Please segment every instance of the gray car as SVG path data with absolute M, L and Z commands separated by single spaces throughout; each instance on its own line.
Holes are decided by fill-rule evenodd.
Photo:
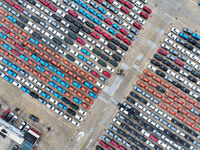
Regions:
M 98 78 L 105 83 L 109 82 L 108 81 L 108 80 L 101 76 Z
M 169 54 L 168 53 L 166 57 L 171 60 L 174 61 L 175 61 L 175 57 Z
M 187 61 L 187 58 L 184 56 L 180 54 L 179 53 L 178 58 L 179 58 L 184 61 Z
M 179 43 L 183 45 L 184 43 L 185 45 L 185 41 L 180 38 L 178 38 L 175 40 Z
M 134 33 L 135 35 L 139 35 L 137 34 L 139 33 L 136 29 L 132 28 L 129 30 Z
M 89 60 L 87 60 L 86 63 L 93 67 L 95 66 L 95 64 Z
M 3 6 L 6 10 L 11 11 L 12 9 L 8 6 L 4 4 L 3 5 Z
M 170 49 L 170 53 L 171 53 L 176 56 L 179 54 L 178 52 L 173 49 Z
M 115 17 L 114 20 L 116 22 L 121 25 L 122 23 L 122 22 L 119 18 Z
M 186 70 L 191 72 L 192 70 L 192 68 L 186 65 L 185 65 L 182 67 Z
M 126 36 L 129 38 L 133 41 L 135 40 L 135 37 L 131 34 L 130 33 Z
M 102 137 L 104 141 L 108 142 L 112 142 L 110 141 L 112 140 L 105 135 L 102 136 Z
M 46 86 L 45 89 L 47 92 L 52 93 L 54 92 L 53 89 L 49 88 L 51 87 Z
M 131 109 L 132 108 L 128 103 L 124 102 L 123 104 L 126 108 Z
M 63 0 L 63 2 L 69 6 L 71 5 L 70 0 Z
M 31 18 L 32 15 L 25 10 L 23 12 L 27 17 Z
M 11 13 L 17 17 L 21 16 L 20 15 L 20 13 L 19 15 L 16 11 L 12 10 L 11 9 Z
M 107 2 L 103 1 L 102 4 L 105 8 L 109 9 L 110 7 L 110 6 Z
M 53 21 L 50 23 L 58 29 L 60 28 L 60 24 L 59 26 L 56 22 Z
M 140 93 L 142 92 L 142 90 L 136 86 L 134 86 L 133 89 Z
M 19 3 L 25 7 L 28 5 L 22 0 L 18 0 L 18 4 Z
M 122 138 L 117 135 L 115 135 L 114 138 L 120 142 L 124 141 L 123 140 Z
M 143 95 L 149 99 L 151 98 L 151 96 L 145 92 L 143 90 L 142 95 Z
M 172 83 L 173 81 L 174 80 L 167 76 L 163 77 L 166 79 L 164 80 L 167 80 Z
M 19 72 L 26 77 L 30 76 L 29 75 L 28 73 L 23 70 L 20 70 Z
M 91 7 L 92 5 L 96 10 L 98 6 L 98 5 L 92 1 L 90 3 Z M 102 4 L 103 6 L 103 1 Z
M 187 28 L 184 28 L 183 31 L 188 34 L 190 35 L 193 34 L 193 31 Z
M 47 29 L 48 27 L 49 26 L 45 23 L 41 21 L 40 24 L 41 25 L 45 28 Z
M 59 48 L 58 47 L 51 43 L 50 45 L 53 49 L 57 51 Z
M 88 67 L 84 65 L 83 68 L 84 69 L 89 72 L 91 72 L 91 69 Z
M 4 5 L 2 4 L 4 3 L 0 2 L 0 6 Z
M 44 38 L 42 38 L 42 41 L 48 45 L 50 44 L 50 41 L 49 41 Z
M 112 124 L 111 123 L 109 127 L 113 130 L 116 131 L 118 130 L 117 127 Z
M 115 135 L 113 132 L 108 129 L 107 128 L 106 133 L 112 137 Z
M 126 119 L 124 117 L 124 116 L 119 113 L 117 113 L 116 116 L 122 120 Z
M 162 134 L 156 130 L 154 128 L 153 133 L 154 133 L 158 135 L 158 136 L 162 136 Z
M 110 11 L 114 13 L 115 14 L 119 13 L 117 12 L 119 11 L 115 8 L 111 6 L 110 9 Z
M 46 100 L 43 99 L 43 98 L 39 98 L 37 99 L 40 103 L 45 104 L 47 103 Z

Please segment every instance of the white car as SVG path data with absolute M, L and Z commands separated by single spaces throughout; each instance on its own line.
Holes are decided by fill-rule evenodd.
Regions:
M 122 26 L 128 30 L 130 29 L 130 25 L 129 25 L 124 22 L 122 25 Z
M 61 8 L 64 10 L 65 10 L 65 12 L 63 12 L 63 11 L 59 9 L 58 8 L 56 12 L 62 16 L 63 17 L 65 17 L 65 13 L 66 12 L 68 12 L 69 9 L 66 7 Z M 64 5 L 63 4 L 63 6 L 64 6 Z
M 148 68 L 153 71 L 155 72 L 156 70 L 156 68 L 151 65 L 148 65 Z
M 83 32 L 79 31 L 78 33 L 81 37 L 85 39 L 87 37 Z
M 65 22 L 67 21 L 62 20 L 61 23 L 67 27 L 69 27 L 69 23 Z
M 167 72 L 167 73 L 173 77 L 175 77 L 176 74 L 172 71 L 168 69 Z
M 95 40 L 91 39 L 93 38 L 87 37 L 87 39 L 90 43 L 95 44 Z
M 199 65 L 195 65 L 195 67 L 194 68 L 198 71 L 200 71 L 200 66 Z
M 118 119 L 114 118 L 113 117 L 113 122 L 119 125 L 120 127 L 121 123 Z
M 76 126 L 79 126 L 81 124 L 79 122 L 74 119 L 72 119 L 72 124 Z
M 148 140 L 147 139 L 146 144 L 149 145 L 151 147 L 152 147 L 156 146 Z
M 102 25 L 101 26 L 106 30 L 110 29 L 108 27 L 108 26 L 102 23 Z
M 43 14 L 37 11 L 35 11 L 35 14 L 41 18 L 43 18 Z
M 173 46 L 174 48 L 180 51 L 181 51 L 182 47 L 179 45 L 174 43 Z
M 104 88 L 104 85 L 98 82 L 96 82 L 96 85 L 100 87 L 100 88 Z
M 77 11 L 79 8 L 79 7 L 72 3 L 71 6 L 73 9 Z
M 193 67 L 196 65 L 194 62 L 188 59 L 186 62 L 188 64 Z
M 1 70 L 0 72 L 0 77 L 2 77 L 2 79 L 5 75 Z
M 188 77 L 188 73 L 184 72 L 186 71 L 180 70 L 180 74 L 181 74 L 186 77 Z
M 80 51 L 82 48 L 78 45 L 75 43 L 73 45 L 76 49 Z
M 61 4 L 60 7 L 64 10 L 66 11 L 64 12 L 68 12 L 69 10 L 67 6 Z
M 5 57 L 0 56 L 0 60 L 1 62 L 4 58 Z
M 187 56 L 191 55 L 189 54 L 191 53 L 187 50 L 183 48 L 181 51 L 181 52 Z
M 135 4 L 138 8 L 142 9 L 144 6 L 141 2 L 137 1 Z
M 58 32 L 50 26 L 48 28 L 49 32 L 50 31 L 54 34 L 56 34 Z
M 35 10 L 32 6 L 28 5 L 26 7 L 34 13 L 35 11 Z
M 127 115 L 128 115 L 128 111 L 126 110 L 122 107 L 120 109 L 121 113 L 122 112 Z
M 125 54 L 124 52 L 118 49 L 117 50 L 116 52 L 122 56 L 126 55 Z
M 97 70 L 100 72 L 104 72 L 102 71 L 104 70 L 96 65 L 95 68 Z
M 98 40 L 105 45 L 109 44 L 108 43 L 105 39 L 101 38 Z
M 35 87 L 34 86 L 33 84 L 27 81 L 26 80 L 25 85 L 31 88 Z
M 50 102 L 51 102 L 57 105 L 58 103 L 58 101 L 52 97 L 50 97 Z
M 28 21 L 28 25 L 29 25 L 35 29 L 36 27 L 36 25 L 30 21 Z
M 30 129 L 30 125 L 26 124 L 26 126 L 22 129 L 22 133 L 23 131 L 24 133 L 28 131 Z
M 170 48 L 169 46 L 163 43 L 162 45 L 161 43 L 161 47 L 167 50 L 171 49 Z
M 198 99 L 198 95 L 191 91 L 190 91 L 189 95 L 197 99 Z
M 8 68 L 5 66 L 0 64 L 0 69 L 6 72 L 8 71 Z
M 84 110 L 80 108 L 79 110 L 79 114 L 80 113 L 83 115 L 87 115 L 87 112 Z
M 13 85 L 19 88 L 21 88 L 22 84 L 21 84 L 14 80 L 12 83 Z
M 31 34 L 33 33 L 33 30 L 32 30 L 26 26 L 25 27 L 24 29 Z M 37 28 L 36 27 L 36 29 L 37 29 Z
M 139 0 L 141 1 L 145 4 L 149 1 L 147 0 Z M 136 1 L 134 0 L 128 0 L 130 1 L 133 3 Z M 133 1 L 134 2 L 132 2 L 132 1 Z
M 75 118 L 79 120 L 79 121 L 83 121 L 83 117 L 81 115 L 77 114 L 76 113 Z
M 169 37 L 173 40 L 174 40 L 178 37 L 176 35 L 172 33 L 168 33 L 168 37 Z
M 58 52 L 63 55 L 66 56 L 67 53 L 64 51 L 60 49 L 59 48 Z
M 164 128 L 158 124 L 156 124 L 156 127 L 162 131 L 164 131 Z
M 200 93 L 200 88 L 198 88 L 195 86 L 193 86 L 192 89 L 197 92 Z
M 85 47 L 91 51 L 93 50 L 93 47 L 90 45 L 86 43 L 85 46 Z
M 117 14 L 120 18 L 125 19 L 126 19 L 126 15 L 121 12 L 120 12 Z
M 168 44 L 171 45 L 173 44 L 173 41 L 167 38 L 166 37 L 164 41 Z
M 75 60 L 75 63 L 82 67 L 83 65 L 83 63 L 78 61 L 79 60 Z
M 43 91 L 35 86 L 33 88 L 34 91 L 40 94 L 40 93 Z
M 195 55 L 193 54 L 190 54 L 189 57 L 194 60 L 197 61 L 200 59 Z
M 194 48 L 193 49 L 192 51 L 199 56 L 200 54 L 200 50 L 198 50 Z
M 104 50 L 104 46 L 98 43 L 96 43 L 96 45 L 99 49 Z
M 138 17 L 135 13 L 131 12 L 130 11 L 129 15 L 131 18 L 135 19 L 139 18 Z M 136 6 L 136 8 L 137 8 L 137 7 Z
M 171 31 L 177 35 L 181 32 L 180 31 L 174 27 L 173 28 L 172 26 Z
M 85 21 L 85 17 L 84 19 L 83 17 L 79 15 L 77 18 L 82 22 L 85 23 L 86 19 Z
M 19 75 L 17 75 L 16 78 L 18 80 L 21 82 L 25 82 L 25 79 Z
M 42 83 L 38 81 L 37 80 L 37 85 L 41 87 L 41 88 L 45 88 L 46 86 Z
M 78 53 L 75 51 L 71 49 L 70 50 L 70 51 L 74 56 L 78 56 Z
M 54 110 L 58 115 L 63 115 L 63 112 L 57 108 Z
M 52 21 L 50 18 L 49 18 L 45 16 L 42 18 L 45 19 L 50 25 Z M 45 10 L 46 10 L 46 9 L 45 8 Z
M 121 8 L 121 6 L 118 2 L 114 1 L 113 3 L 113 7 L 114 6 L 119 9 Z
M 110 18 L 110 19 L 114 19 L 114 15 L 113 15 L 109 12 L 107 10 L 106 15 L 106 16 Z
M 108 66 L 107 65 L 107 69 L 111 72 L 114 72 L 114 69 L 112 67 Z
M 64 115 L 63 117 L 67 120 L 70 121 L 72 121 L 72 118 L 69 116 L 65 114 Z
M 30 75 L 28 78 L 29 80 L 35 83 L 37 82 L 37 79 L 33 77 Z
M 58 32 L 56 34 L 60 39 L 64 40 L 65 36 Z M 68 32 L 68 31 L 67 30 L 67 32 Z
M 41 33 L 44 34 L 46 32 L 44 30 L 37 26 L 36 29 L 37 30 Z M 31 34 L 32 34 L 32 33 L 31 32 Z
M 36 3 L 35 6 L 39 8 L 39 9 L 43 11 L 44 9 L 44 7 L 38 3 Z
M 26 123 L 27 122 L 23 121 L 22 122 L 19 127 L 20 131 L 21 130 L 25 127 Z
M 145 20 L 140 17 L 139 16 L 137 20 L 140 24 L 144 25 L 145 24 Z
M 199 87 L 200 85 L 200 81 L 197 81 L 196 85 L 197 84 Z
M 98 58 L 95 56 L 91 54 L 90 57 L 91 58 L 95 61 L 98 61 Z
M 180 81 L 183 82 L 185 81 L 183 78 L 178 75 L 176 75 L 175 78 Z
M 194 85 L 189 82 L 185 80 L 184 83 L 187 87 L 192 88 L 193 86 Z
M 53 36 L 47 32 L 46 31 L 44 35 L 51 39 L 53 39 Z
M 111 56 L 113 54 L 110 50 L 106 49 L 104 51 L 109 55 Z
M 54 110 L 56 108 L 54 106 L 49 103 L 46 104 L 46 105 L 50 110 Z
M 133 24 L 134 22 L 131 18 L 127 17 L 125 20 L 130 24 Z

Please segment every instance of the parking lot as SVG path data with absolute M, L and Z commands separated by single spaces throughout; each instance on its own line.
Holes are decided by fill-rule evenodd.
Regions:
M 178 8 L 178 11 L 172 10 L 167 4 L 154 1 L 152 1 L 147 4 L 152 9 L 152 13 L 140 32 L 138 37 L 135 36 L 136 40 L 132 42 L 132 44 L 127 53 L 125 50 L 125 57 L 121 57 L 123 62 L 119 62 L 119 66 L 117 69 L 108 63 L 109 66 L 115 68 L 115 73 L 110 72 L 112 76 L 107 84 L 94 76 L 89 74 L 92 78 L 87 78 L 90 83 L 93 78 L 97 80 L 98 84 L 93 84 L 97 89 L 101 90 L 101 94 L 99 95 L 98 100 L 90 95 L 94 94 L 93 89 L 88 89 L 93 93 L 89 94 L 90 99 L 94 100 L 94 104 L 92 104 L 90 110 L 86 116 L 86 117 L 77 110 L 73 110 L 72 105 L 62 103 L 80 115 L 84 117 L 84 120 L 79 131 L 73 124 L 69 124 L 63 117 L 59 117 L 54 112 L 44 105 L 29 96 L 15 87 L 8 84 L 5 80 L 1 80 L 1 87 L 5 87 L 1 91 L 1 97 L 8 100 L 12 106 L 18 107 L 23 110 L 22 116 L 26 118 L 30 114 L 34 114 L 40 118 L 39 124 L 33 122 L 42 132 L 42 139 L 39 143 L 38 149 L 49 149 L 53 144 L 55 147 L 59 146 L 65 149 L 92 149 L 101 135 L 104 128 L 109 125 L 109 120 L 112 120 L 115 113 L 118 108 L 117 103 L 121 103 L 130 91 L 138 78 L 143 71 L 153 53 L 157 51 L 160 46 L 163 42 L 166 33 L 167 35 L 172 26 L 173 26 L 182 31 L 182 29 L 188 25 L 191 30 L 196 31 L 198 26 L 196 11 L 200 9 L 196 7 L 193 2 L 184 4 L 178 1 L 174 2 L 174 8 Z M 76 83 L 69 83 L 68 87 L 65 83 L 65 88 L 79 86 L 85 87 L 85 85 L 80 83 L 80 81 L 78 86 Z M 75 59 L 78 55 L 73 51 L 69 51 L 68 55 L 64 54 L 64 56 L 68 56 L 67 60 L 72 55 Z M 195 24 L 190 25 L 185 21 L 185 17 L 191 20 Z M 89 106 L 90 104 L 82 97 L 77 98 L 82 101 Z M 80 59 L 79 62 L 75 61 L 74 66 L 80 65 L 78 68 L 87 63 L 80 64 Z M 58 100 L 60 96 L 58 92 L 55 92 L 58 94 L 50 94 L 52 97 L 56 96 Z M 123 69 L 123 75 L 117 75 L 119 69 Z M 101 56 L 102 60 L 105 61 L 106 51 Z M 54 136 L 58 137 L 57 142 L 51 143 L 50 141 L 55 140 Z M 98 74 L 106 79 L 108 79 L 100 71 Z M 84 56 L 90 60 L 95 59 L 92 55 L 92 57 Z M 86 43 L 93 44 L 90 43 L 80 35 Z M 47 131 L 47 127 L 51 127 L 51 132 Z M 34 86 L 39 87 L 39 84 L 32 83 Z M 63 93 L 63 89 L 59 88 L 58 91 Z M 79 104 L 73 102 L 76 105 L 85 109 Z M 70 114 L 66 114 L 72 118 L 76 118 Z M 76 93 L 72 94 L 75 96 L 82 95 Z M 99 66 L 99 62 L 93 62 L 98 66 Z M 110 60 L 115 57 L 108 56 Z M 101 47 L 99 48 L 101 49 L 95 48 L 102 52 Z M 40 54 L 36 52 L 35 55 L 39 56 Z M 9 44 L 6 40 L 2 42 Z M 191 15 L 195 17 L 192 18 L 188 17 Z M 45 92 L 48 95 L 45 95 L 47 99 L 49 94 Z M 46 137 L 53 138 L 46 140 Z M 100 68 L 106 69 L 102 65 Z M 4 56 L 9 60 L 10 57 Z M 60 87 L 64 84 L 59 83 Z M 64 47 L 59 46 L 61 50 Z M 39 30 L 33 29 L 34 32 Z M 45 78 L 46 74 L 42 73 Z M 100 88 L 105 85 L 104 89 Z M 104 45 L 105 49 L 108 45 Z M 42 62 L 37 62 L 35 63 L 39 64 Z M 64 62 L 60 64 L 66 65 Z M 80 75 L 78 71 L 76 75 Z M 76 81 L 80 80 L 76 79 L 72 78 Z M 74 101 L 73 97 L 70 101 Z M 20 13 L 25 17 L 25 14 Z M 84 45 L 89 49 L 89 46 Z M 90 12 L 85 10 L 88 14 Z M 11 31 L 15 32 L 12 28 Z M 24 50 L 22 53 L 25 55 Z M 60 52 L 64 52 L 58 51 L 61 57 Z M 39 10 L 38 8 L 34 7 L 34 8 Z M 101 34 L 100 37 L 104 37 Z M 95 40 L 96 43 L 99 40 Z M 40 47 L 36 48 L 40 50 Z M 60 61 L 60 57 L 57 61 Z M 54 61 L 52 63 L 56 65 Z M 49 71 L 49 68 L 45 68 Z M 67 92 L 71 94 L 71 91 Z M 6 10 L 1 7 L 4 11 Z M 43 77 L 42 81 L 45 80 Z M 142 106 L 144 105 L 139 102 Z M 28 12 L 31 11 L 27 9 Z M 45 51 L 44 53 L 48 55 Z M 77 12 L 78 16 L 79 12 Z

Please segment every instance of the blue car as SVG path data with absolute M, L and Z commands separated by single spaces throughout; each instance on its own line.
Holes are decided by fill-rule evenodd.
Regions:
M 53 79 L 58 82 L 60 82 L 60 78 L 58 78 L 58 77 L 54 75 L 52 78 Z
M 86 50 L 82 48 L 81 52 L 88 56 L 91 54 Z
M 94 18 L 89 14 L 86 14 L 86 17 L 92 21 L 93 21 Z
M 81 85 L 75 81 L 74 80 L 73 85 L 76 86 L 77 88 L 81 88 Z
M 192 36 L 193 37 L 197 40 L 200 40 L 200 35 L 199 35 L 195 33 L 193 33 Z
M 84 85 L 91 89 L 93 86 L 93 85 L 89 83 L 88 83 L 86 80 L 84 84 L 86 84 Z
M 97 12 L 93 9 L 91 8 L 90 7 L 89 12 L 96 16 Z
M 30 90 L 24 86 L 21 86 L 21 90 L 22 90 L 27 93 L 30 93 Z
M 17 73 L 13 72 L 15 71 L 9 70 L 7 72 L 14 77 L 18 76 L 17 75 Z
M 37 45 L 38 45 L 39 42 L 36 40 L 32 38 L 28 39 L 33 43 Z
M 16 21 L 16 19 L 9 15 L 6 17 L 10 20 L 15 23 Z
M 21 58 L 26 61 L 30 60 L 25 56 L 22 54 L 20 54 L 20 58 Z
M 106 10 L 105 10 L 101 7 L 99 5 L 98 9 L 102 14 L 106 14 Z
M 3 37 L 1 38 L 6 39 L 8 37 L 6 36 L 0 32 L 0 37 Z
M 61 71 L 57 70 L 57 72 L 56 72 L 59 76 L 64 77 L 65 76 Z
M 62 93 L 65 93 L 65 91 L 62 87 L 58 86 L 57 89 L 59 91 Z
M 48 65 L 48 63 L 47 63 L 43 60 L 41 58 L 40 62 L 43 66 L 47 67 Z
M 61 109 L 66 110 L 67 108 L 64 104 L 60 103 L 58 103 L 58 105 Z
M 199 7 L 200 6 L 200 2 L 198 2 Z
M 84 3 L 83 2 L 82 6 L 84 9 L 89 10 L 90 9 L 89 6 L 88 6 Z
M 99 20 L 95 18 L 95 19 L 92 21 L 98 25 L 101 25 L 102 24 Z
M 12 65 L 12 63 L 6 59 L 1 60 L 6 64 L 10 66 Z
M 16 65 L 12 64 L 11 67 L 17 71 L 20 71 L 20 68 Z
M 186 40 L 188 39 L 188 35 L 185 34 L 181 32 L 179 35 L 181 37 Z
M 60 99 L 62 99 L 62 97 L 59 93 L 55 92 L 54 93 L 53 95 Z
M 4 43 L 2 46 L 6 48 L 6 49 L 10 51 L 11 50 L 13 50 L 11 49 L 13 48 L 8 45 Z
M 120 30 L 120 28 L 117 24 L 113 24 L 112 27 L 118 31 Z
M 55 88 L 57 88 L 57 84 L 51 81 L 50 80 L 49 85 L 50 85 Z
M 41 59 L 37 56 L 33 54 L 31 57 L 37 61 L 39 62 L 40 60 Z
M 116 35 L 116 31 L 112 30 L 114 29 L 109 28 L 109 30 L 108 30 L 111 34 Z
M 91 92 L 89 92 L 89 94 L 92 98 L 96 99 L 97 97 L 97 95 Z
M 47 67 L 52 70 L 54 72 L 58 71 L 57 70 L 56 68 L 50 65 Z
M 46 71 L 45 70 L 44 68 L 38 65 L 35 67 L 42 72 Z
M 72 99 L 79 104 L 83 103 L 82 102 L 81 100 L 75 97 Z
M 82 60 L 82 61 L 86 61 L 86 58 L 83 56 L 79 54 L 78 53 L 78 58 Z
M 65 82 L 63 81 L 59 82 L 61 83 L 61 85 L 65 86 L 67 88 L 70 86 Z
M 42 92 L 41 95 L 46 98 L 49 99 L 50 97 L 50 95 L 45 92 Z
M 103 22 L 105 20 L 104 16 L 100 14 L 97 14 L 97 17 L 101 19 Z
M 83 3 L 79 0 L 75 0 L 73 1 L 79 5 L 81 5 Z
M 82 9 L 77 10 L 83 15 L 85 16 L 86 14 L 86 12 Z
M 6 75 L 5 74 L 4 79 L 11 83 L 14 81 L 12 78 Z

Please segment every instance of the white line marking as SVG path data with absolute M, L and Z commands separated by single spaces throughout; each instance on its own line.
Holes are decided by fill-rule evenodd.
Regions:
M 175 18 L 166 13 L 166 16 L 170 17 L 171 19 L 175 20 Z
M 88 148 L 88 147 L 92 141 L 94 139 L 92 138 L 89 142 L 86 148 Z
M 84 137 L 84 131 L 80 132 L 79 132 L 77 140 L 77 141 L 81 140 L 79 139 Z

